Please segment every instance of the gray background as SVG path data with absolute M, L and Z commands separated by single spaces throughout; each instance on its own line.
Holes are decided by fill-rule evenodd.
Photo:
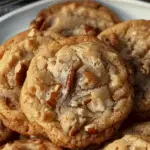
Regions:
M 39 1 L 40 0 L 0 0 L 0 16 L 1 16 L 13 10 L 21 7 L 34 2 Z

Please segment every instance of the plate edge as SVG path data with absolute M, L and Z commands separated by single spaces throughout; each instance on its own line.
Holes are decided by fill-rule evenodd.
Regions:
M 53 3 L 57 2 L 56 3 L 60 1 L 61 0 L 55 0 L 57 1 L 51 0 L 43 0 L 41 1 L 32 3 L 17 9 L 11 12 L 10 12 L 7 14 L 1 17 L 0 18 L 0 23 L 9 18 L 17 14 L 25 11 L 29 9 L 31 9 L 37 6 L 50 2 L 55 2 Z M 150 4 L 145 2 L 132 0 L 107 0 L 111 2 L 111 3 L 113 2 L 124 3 L 133 4 L 143 7 L 150 8 Z M 64 0 L 66 1 L 68 0 Z

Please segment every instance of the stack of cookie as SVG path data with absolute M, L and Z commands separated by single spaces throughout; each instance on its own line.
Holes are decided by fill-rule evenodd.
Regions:
M 150 21 L 142 20 L 134 20 L 125 22 L 121 22 L 117 15 L 99 3 L 83 1 L 81 2 L 67 2 L 55 5 L 41 11 L 31 23 L 29 29 L 15 36 L 8 40 L 0 46 L 0 117 L 1 121 L 0 128 L 0 141 L 2 150 L 50 150 L 54 149 L 59 150 L 65 149 L 100 150 L 132 150 L 130 149 L 146 150 L 150 149 L 150 118 L 150 85 L 149 81 L 150 77 Z

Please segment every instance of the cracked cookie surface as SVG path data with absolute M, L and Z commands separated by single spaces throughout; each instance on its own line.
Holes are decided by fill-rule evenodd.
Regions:
M 22 88 L 20 100 L 22 110 L 31 122 L 35 122 L 42 126 L 51 140 L 56 144 L 63 147 L 72 148 L 84 147 L 94 143 L 101 143 L 111 137 L 122 120 L 126 118 L 132 107 L 132 91 L 128 82 L 128 76 L 124 64 L 116 52 L 110 47 L 105 45 L 96 38 L 84 36 L 74 37 L 59 41 L 59 42 L 42 46 L 37 55 L 32 59 L 23 88 Z
M 44 36 L 48 36 L 50 32 L 51 33 L 52 33 L 55 38 L 61 38 L 80 35 L 98 35 L 99 33 L 107 28 L 111 27 L 115 24 L 119 22 L 120 22 L 117 16 L 107 8 L 106 8 L 100 4 L 95 2 L 90 2 L 83 1 L 81 2 L 70 2 L 62 3 L 51 6 L 48 8 L 41 11 L 34 20 L 30 23 L 30 28 L 35 28 L 41 31 L 47 30 L 46 31 Z
M 127 65 L 129 65 L 133 71 L 132 70 L 132 75 L 134 82 L 133 84 L 135 92 L 135 101 L 133 113 L 133 117 L 137 120 L 143 119 L 146 120 L 150 119 L 150 21 L 142 20 L 137 20 L 133 21 L 128 21 L 117 25 L 111 28 L 106 30 L 99 35 L 98 37 L 106 43 L 116 48 L 120 54 L 126 61 Z
M 6 127 L 7 127 L 14 131 L 24 134 L 30 135 L 43 133 L 43 132 L 40 127 L 30 124 L 20 108 L 19 99 L 20 95 L 20 91 L 23 83 L 26 76 L 26 72 L 28 69 L 28 67 L 32 58 L 41 44 L 45 42 L 49 42 L 52 40 L 49 38 L 47 39 L 43 37 L 38 36 L 34 36 L 39 32 L 35 33 L 32 29 L 31 31 L 26 31 L 18 35 L 17 35 L 6 42 L 0 47 L 3 47 L 3 52 L 2 57 L 0 61 L 0 117 Z
M 1 147 L 0 150 L 63 150 L 49 141 L 42 139 L 30 139 L 28 140 L 23 140 L 13 141 L 12 143 L 8 143 Z

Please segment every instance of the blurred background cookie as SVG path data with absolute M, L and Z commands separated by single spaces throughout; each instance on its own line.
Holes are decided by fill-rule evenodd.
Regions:
M 133 85 L 134 87 L 135 102 L 133 111 L 132 115 L 132 119 L 138 120 L 149 120 L 150 118 L 150 21 L 142 20 L 135 20 L 131 21 L 127 21 L 119 24 L 111 28 L 106 30 L 99 35 L 98 37 L 103 41 L 109 45 L 110 45 L 116 48 L 121 56 L 123 57 L 126 62 L 132 69 L 132 78 L 134 81 Z
M 111 27 L 115 24 L 119 22 L 120 22 L 119 18 L 110 10 L 99 3 L 90 1 L 79 1 L 77 2 L 72 2 L 60 3 L 43 10 L 39 13 L 35 19 L 31 22 L 30 27 L 30 28 L 34 28 L 39 30 L 42 31 L 47 31 L 44 33 L 46 37 L 47 36 L 52 32 L 54 37 L 57 39 L 58 38 L 68 37 L 72 36 L 81 35 L 98 35 L 99 33 L 107 28 Z

